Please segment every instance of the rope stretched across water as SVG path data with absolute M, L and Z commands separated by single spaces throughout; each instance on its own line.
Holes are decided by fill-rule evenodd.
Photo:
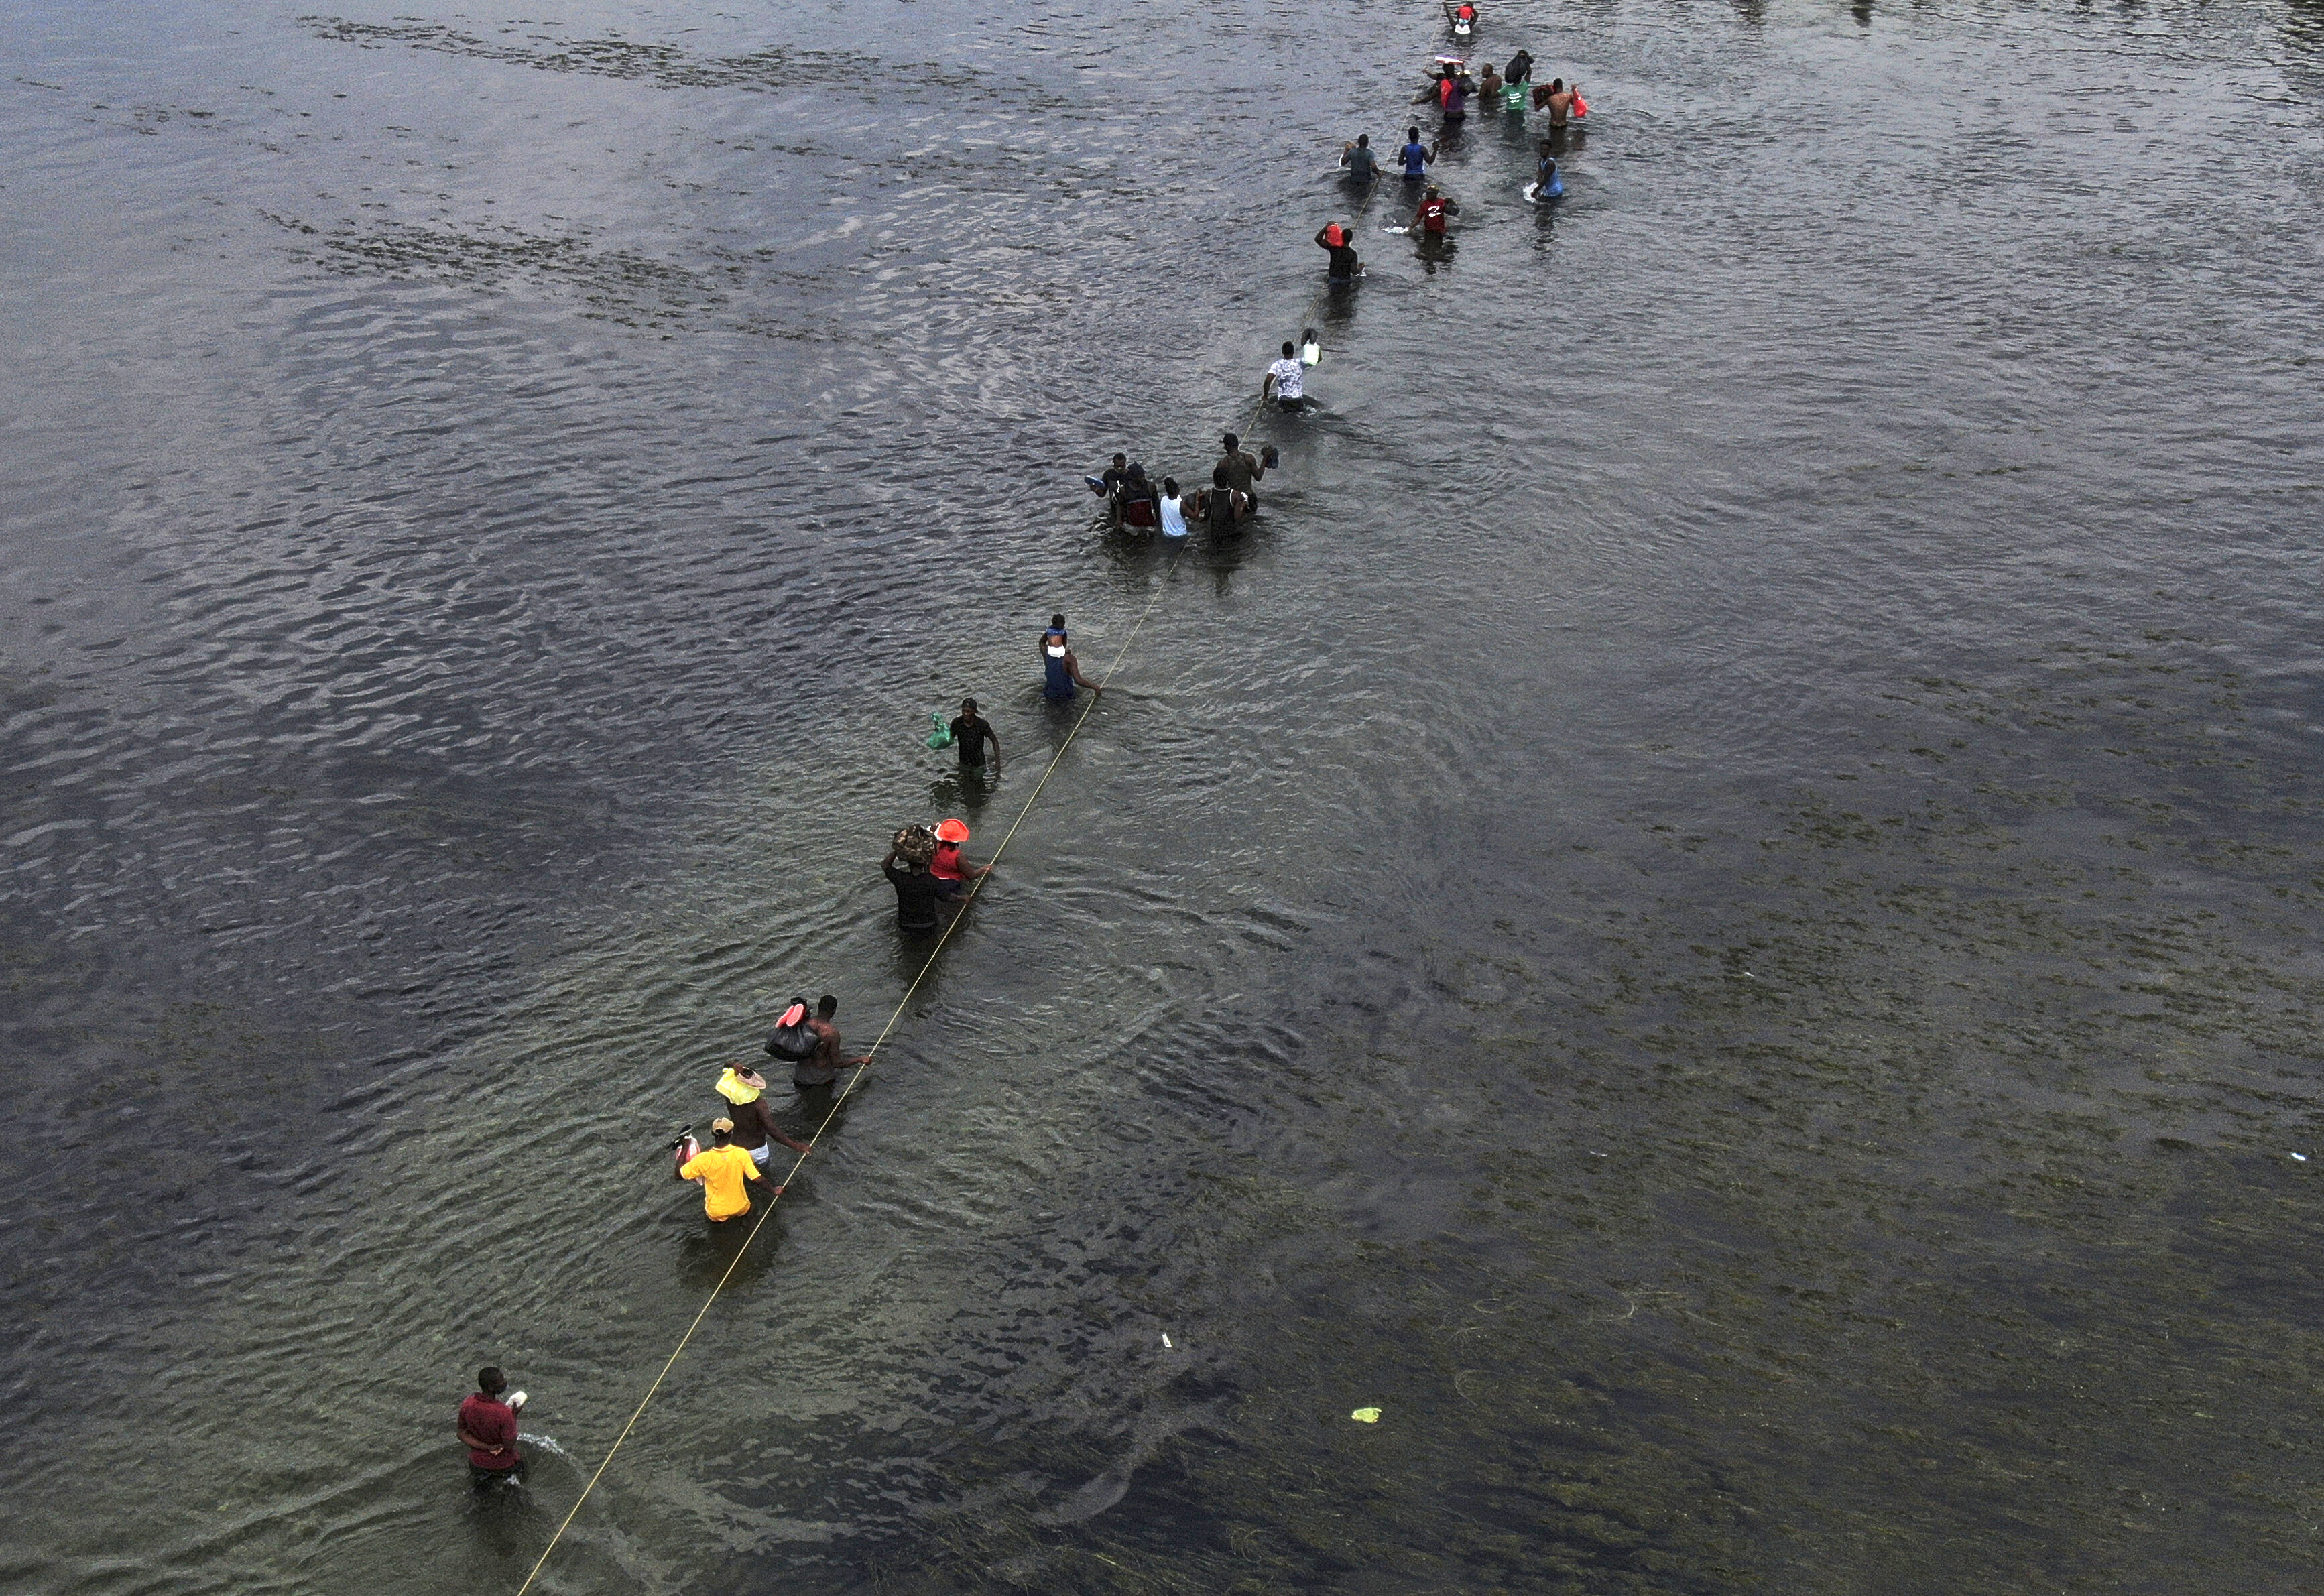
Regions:
M 839 1110 L 902 1019 L 911 1001 L 991 874 L 976 877 L 957 912 L 953 916 L 858 1066 L 849 1077 L 783 1180 L 767 1199 L 730 1261 L 528 1573 L 516 1596 L 527 1596 L 565 1534 L 627 1440 L 707 1316 L 787 1189 L 837 1116 Z M 992 854 L 991 864 L 997 865 L 1102 697 L 1093 692 Z M 1185 552 L 1183 544 L 1163 570 L 1107 672 L 1108 679 L 1119 672 Z M 1383 180 L 1376 180 L 1354 215 L 1360 221 Z M 1305 314 L 1312 317 L 1333 286 L 1328 283 L 1310 300 Z M 1252 407 L 1246 427 L 1254 426 L 1266 403 L 1264 392 Z

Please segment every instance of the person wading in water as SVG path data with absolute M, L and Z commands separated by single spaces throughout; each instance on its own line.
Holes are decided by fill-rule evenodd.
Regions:
M 733 1121 L 722 1117 L 711 1122 L 712 1145 L 676 1168 L 677 1180 L 699 1184 L 704 1188 L 706 1217 L 718 1224 L 750 1213 L 752 1206 L 745 1183 L 767 1184 L 751 1153 L 732 1144 Z M 786 1188 L 777 1185 L 772 1190 L 779 1197 Z
M 982 770 L 986 765 L 984 748 L 988 742 L 991 748 L 991 769 L 997 772 L 1001 756 L 1001 743 L 996 731 L 980 716 L 977 701 L 972 697 L 963 700 L 960 715 L 950 723 L 949 731 L 956 747 L 959 763 L 964 772 L 973 770 Z
M 750 1154 L 754 1163 L 763 1169 L 770 1158 L 772 1142 L 777 1142 L 803 1156 L 810 1148 L 785 1135 L 776 1124 L 764 1098 L 767 1081 L 742 1064 L 727 1066 L 714 1087 L 731 1106 L 733 1143 Z
M 1042 635 L 1039 649 L 1045 669 L 1044 697 L 1052 702 L 1066 702 L 1075 697 L 1077 687 L 1087 687 L 1094 694 L 1102 695 L 1102 686 L 1084 678 L 1069 642 L 1063 613 L 1054 614 L 1049 627 Z
M 506 1402 L 501 1398 L 509 1382 L 498 1366 L 486 1366 L 478 1371 L 476 1391 L 463 1400 L 455 1426 L 458 1441 L 467 1448 L 472 1485 L 479 1489 L 522 1481 L 523 1462 L 518 1445 L 517 1416 L 524 1400 L 522 1392 Z

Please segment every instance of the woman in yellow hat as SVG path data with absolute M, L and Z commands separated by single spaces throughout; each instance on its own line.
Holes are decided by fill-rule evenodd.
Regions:
M 802 1155 L 809 1150 L 807 1145 L 790 1139 L 779 1129 L 764 1099 L 766 1081 L 745 1065 L 727 1066 L 715 1088 L 733 1107 L 733 1142 L 750 1154 L 755 1165 L 764 1168 L 771 1151 L 770 1139 Z

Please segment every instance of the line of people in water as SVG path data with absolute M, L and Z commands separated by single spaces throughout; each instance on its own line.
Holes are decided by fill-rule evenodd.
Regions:
M 1418 125 L 1411 125 L 1396 157 L 1408 191 L 1416 186 L 1423 190 L 1409 222 L 1397 230 L 1416 235 L 1424 245 L 1444 244 L 1461 207 L 1429 177 L 1446 136 L 1465 124 L 1471 102 L 1516 115 L 1530 108 L 1549 113 L 1548 135 L 1538 143 L 1535 180 L 1525 193 L 1535 203 L 1563 198 L 1564 191 L 1557 154 L 1561 136 L 1590 110 L 1578 87 L 1554 78 L 1546 87 L 1533 83 L 1534 59 L 1520 49 L 1502 69 L 1486 62 L 1480 77 L 1472 77 L 1464 58 L 1440 55 L 1412 104 L 1435 104 L 1440 114 L 1440 139 L 1424 143 Z M 1352 244 L 1353 226 L 1334 221 L 1319 230 L 1314 242 L 1328 252 L 1327 281 L 1349 284 L 1363 274 L 1363 264 Z M 1367 190 L 1384 175 L 1368 134 L 1343 144 L 1340 162 L 1350 181 Z
M 686 1132 L 674 1144 L 673 1178 L 701 1187 L 706 1218 L 721 1228 L 753 1211 L 750 1187 L 760 1186 L 779 1196 L 786 1189 L 766 1173 L 776 1146 L 804 1158 L 813 1147 L 787 1131 L 769 1102 L 770 1081 L 746 1059 L 725 1064 L 709 1088 L 721 1104 L 705 1147 Z M 812 1128 L 829 1116 L 840 1072 L 870 1066 L 870 1056 L 848 1056 L 836 1020 L 838 999 L 826 993 L 810 1009 L 806 998 L 796 998 L 779 1018 L 762 1050 L 779 1066 L 787 1066 L 795 1095 L 788 1106 L 797 1125 Z M 517 1428 L 526 1393 L 505 1394 L 508 1382 L 501 1368 L 489 1365 L 478 1371 L 475 1391 L 462 1401 L 456 1421 L 456 1437 L 467 1450 L 471 1482 L 480 1490 L 522 1482 L 525 1466 Z M 958 844 L 968 839 L 965 825 L 950 820 L 937 833 L 950 839 L 954 870 L 974 870 L 958 859 Z M 964 714 L 975 719 L 973 701 Z
M 766 1171 L 778 1145 L 803 1159 L 813 1147 L 787 1131 L 769 1102 L 770 1080 L 746 1060 L 725 1065 L 709 1088 L 720 1103 L 706 1147 L 687 1132 L 673 1146 L 673 1178 L 701 1187 L 706 1218 L 721 1228 L 752 1213 L 753 1185 L 783 1195 Z M 1214 537 L 1230 534 L 1258 512 L 1257 486 L 1279 458 L 1272 446 L 1253 456 L 1231 431 L 1204 487 L 1187 493 L 1173 476 L 1150 479 L 1142 464 L 1117 452 L 1105 472 L 1084 480 L 1106 503 L 1110 524 L 1182 542 L 1199 526 Z M 911 937 L 935 935 L 991 869 L 964 856 L 971 829 L 957 817 L 897 831 L 881 867 L 896 895 L 899 929 Z M 788 1066 L 793 1123 L 809 1129 L 829 1117 L 840 1073 L 870 1066 L 870 1056 L 847 1056 L 836 1021 L 838 998 L 825 993 L 811 1009 L 802 996 L 779 1016 L 762 1049 L 777 1069 Z M 1514 111 L 1547 109 L 1553 135 L 1588 111 L 1577 88 L 1554 79 L 1546 89 L 1531 86 L 1533 58 L 1522 50 L 1499 71 L 1488 63 L 1480 78 L 1471 79 L 1464 60 L 1443 57 L 1416 104 L 1435 99 L 1445 131 L 1459 127 L 1472 100 Z M 479 1488 L 522 1480 L 517 1419 L 526 1394 L 507 1395 L 503 1370 L 486 1366 L 459 1411 L 455 1429 Z M 1440 242 L 1460 206 L 1427 179 L 1441 145 L 1423 143 L 1415 125 L 1398 154 L 1403 180 L 1424 189 L 1409 230 Z M 930 745 L 954 747 L 964 779 L 999 773 L 1002 742 L 972 697 Z M 1105 688 L 1084 674 L 1062 612 L 1038 637 L 1044 700 L 1058 705 Z M 1307 410 L 1305 374 L 1321 360 L 1316 333 L 1309 328 L 1299 343 L 1285 342 L 1261 379 L 1261 403 L 1287 413 Z M 1351 284 L 1364 272 L 1350 225 L 1333 221 L 1318 230 L 1314 242 L 1329 254 L 1328 281 Z M 1367 134 L 1343 146 L 1341 163 L 1352 181 L 1369 187 L 1383 175 Z M 1537 179 L 1541 196 L 1562 194 L 1550 140 L 1543 141 Z M 1462 0 L 1455 32 L 1473 29 L 1476 8 Z

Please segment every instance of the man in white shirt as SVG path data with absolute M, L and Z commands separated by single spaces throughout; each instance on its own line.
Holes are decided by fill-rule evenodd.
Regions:
M 1296 413 L 1305 409 L 1304 392 L 1305 367 L 1293 343 L 1286 341 L 1281 345 L 1282 358 L 1271 364 L 1262 383 L 1262 401 L 1272 399 L 1283 411 Z

